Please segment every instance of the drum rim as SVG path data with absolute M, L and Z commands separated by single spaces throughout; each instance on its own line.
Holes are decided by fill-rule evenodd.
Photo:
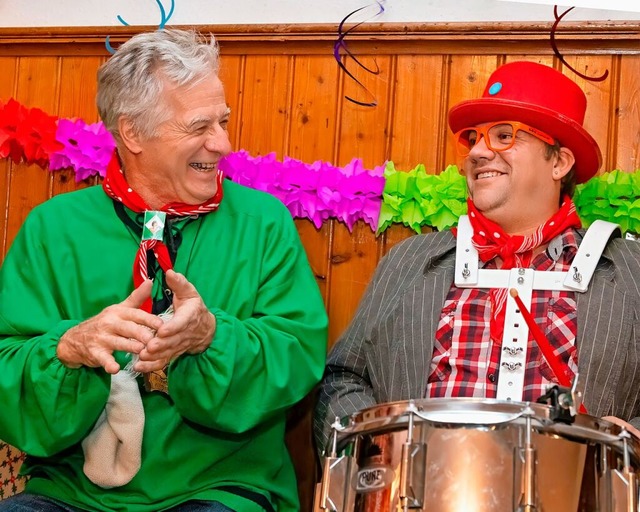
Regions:
M 368 407 L 341 419 L 341 426 L 336 433 L 339 446 L 347 444 L 349 438 L 366 433 L 380 433 L 405 429 L 412 410 L 422 411 L 471 411 L 481 409 L 485 411 L 511 413 L 513 417 L 517 411 L 521 414 L 508 421 L 486 423 L 433 421 L 425 417 L 414 414 L 414 421 L 436 425 L 440 428 L 451 428 L 474 427 L 497 428 L 524 422 L 523 411 L 528 408 L 534 412 L 532 426 L 541 433 L 557 435 L 580 442 L 592 442 L 603 443 L 622 450 L 622 440 L 619 436 L 623 427 L 603 419 L 584 414 L 576 415 L 572 424 L 569 425 L 551 420 L 551 407 L 545 404 L 511 401 L 483 398 L 468 398 L 435 398 L 398 401 L 383 403 Z M 632 456 L 636 461 L 640 461 L 640 441 L 632 436 L 629 442 Z

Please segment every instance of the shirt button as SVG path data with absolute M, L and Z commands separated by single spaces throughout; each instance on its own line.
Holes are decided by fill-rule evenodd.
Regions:
M 494 383 L 496 379 L 495 374 L 492 373 L 488 375 L 488 379 L 490 382 Z

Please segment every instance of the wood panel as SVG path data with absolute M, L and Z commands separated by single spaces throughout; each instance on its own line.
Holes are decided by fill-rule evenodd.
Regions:
M 11 164 L 8 159 L 0 159 L 0 261 L 6 252 L 7 243 L 6 240 L 6 230 L 8 211 L 8 205 L 10 185 L 10 172 Z M 17 69 L 17 58 L 11 57 L 0 57 L 0 74 L 3 78 L 0 82 L 0 100 L 3 104 L 11 97 L 15 96 Z
M 290 85 L 292 81 L 292 58 L 283 56 L 248 56 L 245 61 L 244 78 L 243 82 L 242 117 L 239 121 L 241 126 L 239 134 L 239 148 L 247 150 L 253 155 L 265 155 L 275 151 L 279 159 L 283 158 L 289 126 L 290 106 Z
M 390 129 L 391 99 L 394 90 L 393 86 L 394 60 L 389 57 L 361 57 L 362 64 L 370 69 L 379 68 L 379 74 L 375 75 L 347 60 L 346 65 L 362 85 L 344 76 L 344 85 L 340 106 L 339 144 L 338 165 L 346 165 L 355 157 L 361 158 L 365 167 L 370 169 L 386 160 L 390 141 L 389 133 Z M 334 233 L 331 251 L 331 279 L 329 285 L 328 313 L 330 318 L 329 335 L 330 347 L 346 327 L 372 275 L 378 260 L 378 242 L 372 230 L 362 222 L 358 222 L 351 234 L 343 223 L 334 222 Z M 360 106 L 346 98 L 366 102 L 374 100 L 378 104 L 373 107 Z
M 337 122 L 336 115 L 339 85 L 338 70 L 335 60 L 330 56 L 309 56 L 304 55 L 295 57 L 290 120 L 291 125 L 287 156 L 309 163 L 318 160 L 330 162 L 335 161 L 335 146 L 334 142 Z M 304 401 L 295 408 L 289 419 L 287 431 L 287 442 L 291 452 L 296 454 L 293 459 L 298 477 L 298 487 L 302 510 L 310 510 L 312 506 L 314 484 L 318 478 L 318 470 L 312 433 L 312 418 L 315 396 L 313 391 Z M 327 299 L 327 284 L 329 277 L 329 250 L 333 225 L 327 221 L 318 229 L 310 222 L 300 218 L 296 223 L 301 240 L 306 249 L 309 261 L 325 303 Z
M 61 118 L 77 118 L 82 119 L 87 123 L 96 123 L 99 119 L 95 100 L 97 89 L 97 83 L 96 79 L 98 67 L 105 61 L 101 57 L 68 57 L 61 60 L 61 79 L 57 115 Z M 75 182 L 75 173 L 70 169 L 63 169 L 54 172 L 52 178 L 51 195 L 72 191 L 96 184 L 98 180 L 97 176 L 79 182 Z M 71 81 L 68 77 L 75 77 Z
M 219 75 L 224 86 L 226 101 L 231 110 L 231 115 L 228 130 L 232 148 L 238 149 L 240 122 L 242 118 L 242 100 L 243 90 L 242 86 L 244 66 L 244 57 L 240 56 L 224 56 L 221 60 Z
M 57 109 L 60 58 L 56 57 L 35 57 L 33 58 L 19 58 L 17 86 L 15 98 L 27 107 L 37 107 L 49 113 L 55 113 Z M 6 247 L 8 248 L 13 240 L 26 216 L 32 208 L 50 197 L 50 188 L 51 178 L 48 172 L 44 171 L 37 165 L 12 165 L 10 175 L 11 189 L 9 194 L 8 211 L 6 229 Z
M 585 129 L 592 135 L 600 147 L 603 154 L 603 161 L 601 169 L 610 170 L 614 160 L 611 154 L 617 144 L 614 140 L 614 135 L 611 131 L 613 117 L 610 111 L 612 100 L 612 83 L 618 78 L 617 66 L 615 66 L 612 57 L 607 55 L 602 56 L 598 55 L 581 56 L 565 56 L 566 60 L 573 69 L 589 77 L 599 77 L 608 69 L 611 79 L 598 82 L 583 79 L 566 66 L 562 68 L 563 73 L 577 83 L 585 93 L 587 98 L 587 114 L 584 124 Z
M 613 117 L 617 122 L 617 144 L 616 158 L 611 167 L 628 171 L 640 169 L 640 56 L 626 56 L 621 59 L 618 84 L 618 101 L 613 106 Z
M 440 128 L 445 124 L 444 86 L 445 58 L 441 55 L 398 55 L 397 60 L 397 68 L 395 76 L 396 90 L 393 98 L 394 106 L 392 120 L 390 158 L 398 170 L 411 170 L 419 163 L 423 163 L 428 172 L 438 173 L 442 170 L 441 151 L 445 135 Z
M 291 126 L 287 155 L 298 160 L 309 163 L 319 160 L 331 163 L 336 161 L 335 134 L 336 134 L 339 85 L 338 67 L 332 56 L 298 56 L 295 60 L 295 68 L 291 106 L 292 111 Z M 327 284 L 329 277 L 329 246 L 331 239 L 331 223 L 327 222 L 319 229 L 307 221 L 298 221 L 297 225 L 300 236 L 307 250 L 310 263 L 316 277 L 323 298 L 327 303 Z

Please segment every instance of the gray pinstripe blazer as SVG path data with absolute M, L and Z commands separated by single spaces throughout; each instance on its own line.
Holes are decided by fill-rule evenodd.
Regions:
M 450 231 L 414 236 L 395 246 L 379 264 L 350 325 L 329 354 L 315 413 L 315 432 L 318 449 L 326 447 L 330 424 L 336 419 L 379 403 L 422 398 L 426 386 L 433 349 L 434 336 L 444 302 L 454 279 L 455 240 Z M 585 386 L 584 401 L 589 414 L 596 416 L 614 415 L 640 426 L 640 243 L 615 238 L 609 242 L 586 293 L 577 293 L 578 333 L 577 341 L 580 378 Z

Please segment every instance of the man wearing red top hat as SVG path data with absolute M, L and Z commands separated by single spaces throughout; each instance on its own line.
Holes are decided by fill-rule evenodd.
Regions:
M 445 398 L 494 399 L 513 403 L 534 402 L 555 385 L 571 387 L 577 381 L 570 410 L 578 409 L 580 399 L 590 416 L 618 417 L 629 430 L 640 424 L 640 244 L 620 239 L 615 225 L 598 221 L 585 235 L 571 198 L 576 183 L 583 183 L 596 174 L 601 164 L 601 153 L 595 140 L 583 127 L 587 99 L 576 83 L 552 68 L 532 62 L 512 62 L 494 71 L 480 99 L 459 102 L 449 111 L 449 123 L 462 158 L 469 193 L 468 215 L 461 218 L 457 230 L 414 236 L 395 246 L 379 265 L 351 323 L 329 355 L 314 422 L 319 450 L 325 449 L 335 417 L 341 418 L 384 402 Z

